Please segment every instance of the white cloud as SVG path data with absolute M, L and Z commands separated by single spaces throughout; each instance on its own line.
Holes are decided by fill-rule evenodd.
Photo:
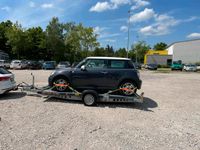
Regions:
M 102 12 L 106 10 L 112 9 L 112 6 L 107 2 L 98 2 L 96 5 L 91 7 L 90 10 L 92 12 Z
M 128 27 L 126 26 L 121 26 L 120 29 L 120 31 L 125 32 L 129 31 L 128 30 Z
M 131 10 L 135 10 L 140 8 L 143 7 L 150 5 L 150 2 L 145 0 L 132 0 L 135 2 L 135 6 L 134 4 L 131 8 Z
M 29 6 L 33 8 L 34 6 L 35 8 L 35 3 L 32 1 L 30 1 L 29 4 Z
M 120 5 L 129 4 L 131 3 L 130 0 L 110 0 L 111 3 L 118 6 Z
M 94 28 L 94 32 L 95 34 L 100 35 L 105 29 L 105 28 L 97 26 L 95 27 Z
M 200 33 L 192 33 L 188 35 L 187 38 L 191 39 L 195 39 L 200 38 Z
M 6 7 L 2 7 L 1 10 L 3 10 L 9 12 L 11 8 L 8 6 L 4 6 Z
M 105 39 L 105 42 L 114 43 L 117 41 L 114 39 Z
M 51 3 L 45 3 L 40 6 L 43 8 L 53 8 L 55 6 Z
M 153 9 L 151 9 L 145 8 L 144 10 L 131 16 L 130 18 L 130 22 L 135 22 L 133 23 L 137 22 L 140 22 L 148 20 L 155 17 L 156 14 L 155 13 Z
M 147 36 L 152 36 L 165 35 L 170 33 L 171 26 L 172 27 L 177 25 L 181 22 L 178 20 L 174 19 L 174 17 L 164 14 L 160 14 L 162 15 L 155 15 L 155 22 L 154 24 L 143 27 L 139 30 L 140 33 Z
M 119 6 L 127 4 L 130 4 L 130 0 L 109 0 L 111 1 L 97 2 L 96 5 L 92 6 L 90 9 L 91 12 L 104 12 L 102 11 L 117 9 Z

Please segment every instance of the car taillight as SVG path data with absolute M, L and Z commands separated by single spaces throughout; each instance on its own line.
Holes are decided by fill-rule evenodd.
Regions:
M 5 81 L 10 79 L 10 77 L 0 77 L 0 81 Z

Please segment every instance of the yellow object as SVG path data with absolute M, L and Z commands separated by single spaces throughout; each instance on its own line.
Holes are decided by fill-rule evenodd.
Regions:
M 147 52 L 144 57 L 144 64 L 148 63 L 147 62 L 147 56 L 150 55 L 168 55 L 168 51 L 166 50 L 151 50 L 147 51 Z

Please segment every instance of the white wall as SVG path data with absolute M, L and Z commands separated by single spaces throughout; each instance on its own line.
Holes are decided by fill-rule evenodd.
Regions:
M 168 50 L 168 54 L 173 55 L 173 61 L 182 60 L 183 63 L 193 63 L 200 62 L 200 40 L 195 40 L 191 41 L 188 41 L 177 43 L 174 44 L 167 49 Z

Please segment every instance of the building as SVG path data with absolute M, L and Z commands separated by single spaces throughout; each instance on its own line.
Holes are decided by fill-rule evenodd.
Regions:
M 9 59 L 9 55 L 1 50 L 0 51 L 0 60 L 8 60 Z
M 150 64 L 165 65 L 171 65 L 172 61 L 172 55 L 168 55 L 168 51 L 166 50 L 149 50 L 145 55 L 144 60 L 144 64 Z
M 193 63 L 200 62 L 200 39 L 194 39 L 196 40 L 191 40 L 178 42 L 172 43 L 172 44 L 168 46 L 167 50 L 169 55 L 172 55 L 172 60 L 175 61 L 181 60 L 183 64 L 184 63 Z
M 9 55 L 8 54 L 1 50 L 0 51 L 0 60 L 8 60 L 9 59 Z

